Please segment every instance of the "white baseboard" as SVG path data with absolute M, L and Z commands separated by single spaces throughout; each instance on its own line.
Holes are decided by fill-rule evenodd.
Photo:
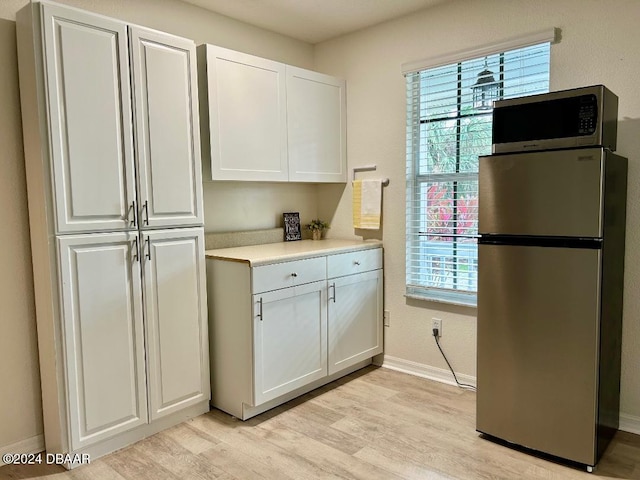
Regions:
M 640 435 L 640 417 L 624 413 L 620 413 L 619 424 L 619 429 L 627 432 L 635 434 Z
M 427 365 L 387 355 L 385 355 L 382 362 L 381 366 L 387 368 L 401 372 L 410 374 L 451 385 L 456 385 L 455 379 L 449 370 L 442 369 Z M 476 377 L 456 372 L 456 375 L 460 383 L 476 386 Z
M 451 385 L 456 385 L 455 381 L 450 371 L 411 361 L 387 355 L 385 355 L 380 366 L 386 368 L 432 380 Z M 640 417 L 620 412 L 619 421 L 619 430 L 635 434 L 640 435 Z M 456 372 L 459 382 L 476 386 L 476 377 L 468 375 L 462 374 Z
M 1 458 L 4 454 L 10 453 L 15 454 L 28 454 L 41 452 L 45 450 L 44 435 L 38 435 L 6 446 L 0 446 L 0 465 L 1 466 L 5 465 Z

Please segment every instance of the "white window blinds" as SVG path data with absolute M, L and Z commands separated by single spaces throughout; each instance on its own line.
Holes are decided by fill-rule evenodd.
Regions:
M 550 42 L 543 43 L 406 74 L 407 96 L 407 216 L 406 273 L 407 295 L 429 298 L 435 300 L 474 305 L 477 283 L 478 156 L 491 154 L 491 133 L 492 111 L 474 100 L 474 87 L 482 77 L 484 83 L 491 77 L 497 98 L 509 98 L 547 92 L 549 87 Z

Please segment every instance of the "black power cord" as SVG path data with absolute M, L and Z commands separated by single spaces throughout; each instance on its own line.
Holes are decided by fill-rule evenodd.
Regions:
M 437 328 L 433 328 L 433 336 L 435 340 L 436 344 L 442 355 L 453 376 L 456 383 L 460 388 L 468 389 L 476 391 L 476 389 L 473 385 L 461 383 L 459 382 L 455 373 L 444 352 L 440 345 L 438 338 L 439 336 L 439 331 Z

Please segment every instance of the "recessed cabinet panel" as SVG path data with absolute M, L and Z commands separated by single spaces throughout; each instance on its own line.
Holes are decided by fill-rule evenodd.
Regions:
M 206 66 L 208 101 L 209 124 L 209 136 L 211 163 L 211 180 L 287 181 L 285 74 L 285 68 L 283 64 L 222 48 L 206 45 Z M 205 151 L 205 161 L 209 155 Z
M 373 271 L 329 280 L 328 293 L 328 364 L 329 374 L 333 374 L 354 364 L 378 354 L 383 351 L 382 326 L 382 270 Z
M 140 220 L 141 227 L 197 225 L 203 222 L 200 160 L 200 147 L 197 102 L 195 47 L 191 41 L 136 27 L 131 27 L 131 46 L 134 83 L 136 139 L 139 184 Z
M 339 79 L 308 70 L 287 66 L 287 119 L 289 170 L 289 181 L 314 182 L 347 182 L 346 161 L 346 117 L 345 82 Z
M 66 236 L 58 240 L 63 291 L 63 320 L 66 349 L 65 361 L 68 390 L 72 449 L 78 449 L 146 423 L 147 413 L 140 271 L 137 250 L 137 235 L 128 233 Z
M 327 375 L 327 344 L 326 329 L 327 325 L 326 296 L 326 283 L 322 281 L 253 296 L 254 314 L 254 376 L 255 382 L 254 405 L 258 405 Z
M 59 233 L 85 231 L 128 229 L 133 218 L 132 206 L 135 199 L 135 189 L 131 127 L 131 114 L 126 25 L 114 21 L 51 5 L 45 4 L 43 10 L 46 80 L 48 94 L 55 189 L 56 228 Z
M 192 229 L 162 230 L 142 234 L 146 320 L 151 418 L 153 420 L 209 398 L 208 379 L 208 364 L 204 251 L 204 234 L 202 228 Z

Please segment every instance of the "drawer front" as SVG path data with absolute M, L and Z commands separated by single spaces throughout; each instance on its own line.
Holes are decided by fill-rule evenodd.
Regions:
M 274 264 L 255 267 L 252 270 L 252 289 L 254 294 L 309 283 L 326 279 L 326 257 L 319 257 L 308 259 Z
M 382 248 L 377 248 L 341 254 L 331 255 L 327 257 L 327 264 L 328 278 L 333 278 L 382 268 Z

